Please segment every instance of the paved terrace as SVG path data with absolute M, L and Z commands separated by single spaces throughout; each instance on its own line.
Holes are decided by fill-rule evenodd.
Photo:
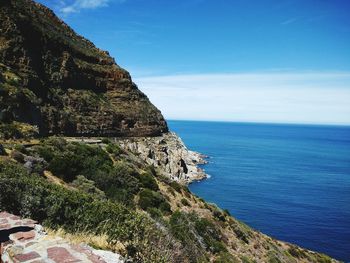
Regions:
M 22 219 L 19 217 L 6 212 L 0 212 L 0 234 L 1 252 L 1 263 L 16 263 L 20 262 L 37 263 L 69 263 L 73 262 L 100 263 L 122 263 L 123 261 L 120 255 L 111 252 L 98 250 L 93 249 L 86 245 L 82 244 L 79 245 L 73 244 L 61 238 L 53 237 L 48 236 L 41 225 L 37 224 L 37 222 L 30 219 Z

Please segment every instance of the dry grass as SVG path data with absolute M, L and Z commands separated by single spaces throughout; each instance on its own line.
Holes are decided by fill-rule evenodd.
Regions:
M 44 176 L 51 182 L 58 185 L 65 187 L 69 189 L 73 190 L 76 189 L 65 182 L 61 179 L 55 176 L 49 171 L 45 170 L 44 172 Z
M 81 232 L 77 233 L 69 233 L 64 230 L 65 229 L 60 228 L 56 230 L 55 230 L 47 228 L 45 230 L 50 237 L 59 237 L 64 239 L 74 244 L 79 244 L 83 243 L 87 244 L 92 247 L 98 249 L 106 250 L 116 252 L 121 254 L 125 254 L 125 248 L 123 244 L 119 242 L 116 244 L 110 244 L 108 241 L 108 234 L 94 235 L 95 234 Z

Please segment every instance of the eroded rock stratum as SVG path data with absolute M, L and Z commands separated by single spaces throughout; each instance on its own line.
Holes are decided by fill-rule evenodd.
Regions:
M 167 125 L 161 113 L 138 88 L 133 82 L 128 72 L 117 65 L 112 57 L 108 53 L 97 48 L 89 41 L 77 34 L 54 14 L 51 10 L 31 0 L 1 0 L 0 5 L 0 74 L 1 93 L 0 114 L 0 121 L 5 122 L 16 121 L 28 123 L 38 126 L 41 135 L 60 134 L 72 136 L 80 135 L 93 136 L 156 136 L 168 131 Z

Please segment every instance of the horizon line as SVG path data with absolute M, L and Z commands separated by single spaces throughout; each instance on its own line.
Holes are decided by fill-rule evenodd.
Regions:
M 191 122 L 205 122 L 226 123 L 247 124 L 256 124 L 277 125 L 283 125 L 304 126 L 332 126 L 349 127 L 350 129 L 350 123 L 316 123 L 288 122 L 279 122 L 259 121 L 248 121 L 228 120 L 212 120 L 196 119 L 198 120 L 190 119 L 180 119 L 166 118 L 164 119 L 168 122 L 174 121 Z

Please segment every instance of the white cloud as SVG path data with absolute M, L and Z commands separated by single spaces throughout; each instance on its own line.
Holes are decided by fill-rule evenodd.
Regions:
M 291 123 L 350 124 L 350 72 L 312 72 L 310 73 L 263 73 L 229 74 L 182 75 L 172 76 L 147 77 L 135 79 L 141 90 L 145 92 L 156 106 L 161 109 L 167 119 L 208 120 L 239 121 L 264 122 Z
M 61 7 L 60 11 L 65 14 L 73 13 L 78 12 L 83 9 L 94 9 L 96 8 L 108 6 L 108 5 L 112 0 L 75 0 L 73 3 L 69 4 L 63 3 L 63 7 Z M 118 0 L 118 2 L 123 2 L 126 0 Z

